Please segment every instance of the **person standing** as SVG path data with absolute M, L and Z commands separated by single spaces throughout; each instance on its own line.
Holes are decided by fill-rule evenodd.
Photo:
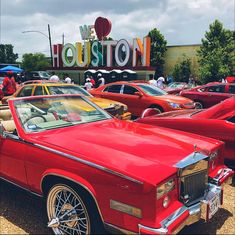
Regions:
M 72 80 L 66 72 L 64 82 L 68 84 L 71 84 L 72 82 Z
M 59 78 L 55 73 L 53 70 L 52 75 L 49 80 L 55 82 L 59 82 L 60 79 Z
M 95 87 L 96 83 L 93 77 L 91 76 L 90 75 L 90 79 L 93 87 Z
M 84 88 L 88 91 L 92 89 L 92 85 L 91 80 L 92 79 L 88 78 L 87 77 L 86 82 L 84 85 Z
M 2 86 L 3 86 L 2 90 L 4 94 L 4 96 L 10 96 L 14 94 L 16 90 L 16 84 L 15 79 L 13 75 L 13 71 L 7 71 L 7 74 L 3 81 Z
M 164 86 L 165 78 L 161 76 L 161 78 L 160 76 L 157 80 L 157 86 L 162 89 L 164 88 Z
M 105 79 L 103 78 L 101 73 L 99 73 L 97 77 L 98 77 L 98 81 L 99 85 L 98 84 L 99 87 L 105 85 Z
M 153 86 L 157 86 L 157 82 L 154 78 L 153 74 L 149 74 L 149 84 Z

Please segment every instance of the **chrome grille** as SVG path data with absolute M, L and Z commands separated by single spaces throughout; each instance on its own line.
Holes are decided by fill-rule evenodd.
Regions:
M 207 170 L 204 171 L 195 173 L 194 174 L 185 176 L 181 178 L 181 199 L 186 205 L 190 204 L 204 196 L 204 193 L 206 189 L 207 183 Z

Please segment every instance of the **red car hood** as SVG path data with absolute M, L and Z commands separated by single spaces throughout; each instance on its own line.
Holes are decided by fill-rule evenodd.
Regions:
M 156 127 L 139 123 L 126 122 L 117 120 L 110 120 L 76 126 L 63 128 L 55 130 L 46 131 L 42 133 L 33 134 L 30 141 L 67 153 L 103 166 L 109 169 L 117 171 L 127 175 L 156 184 L 165 179 L 176 172 L 175 164 L 191 154 L 194 150 L 194 144 L 197 144 L 198 148 L 210 150 L 215 147 L 216 141 L 207 138 L 208 142 L 202 141 L 206 138 L 191 134 L 169 129 Z
M 188 103 L 192 103 L 193 101 L 187 98 L 180 96 L 173 95 L 167 94 L 169 95 L 156 96 L 157 99 L 161 99 L 165 101 L 172 102 L 174 102 L 182 104 Z
M 193 114 L 198 112 L 200 110 L 196 109 L 198 110 L 192 109 L 183 109 L 181 110 L 166 112 L 156 115 L 148 117 L 149 118 L 153 118 L 155 117 L 160 118 L 167 117 L 165 118 L 171 117 L 175 117 L 184 118 L 188 117 L 190 118 L 194 117 L 192 116 Z

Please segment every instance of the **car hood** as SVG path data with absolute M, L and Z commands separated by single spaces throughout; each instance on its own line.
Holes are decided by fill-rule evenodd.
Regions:
M 86 97 L 89 99 L 97 105 L 102 108 L 105 109 L 114 107 L 115 105 L 126 106 L 126 105 L 119 102 L 107 99 L 94 97 Z
M 199 137 L 195 135 L 165 128 L 156 127 L 144 124 L 116 120 L 112 120 L 100 121 L 95 123 L 83 124 L 76 126 L 47 131 L 40 133 L 33 134 L 30 141 L 34 143 L 40 144 L 48 148 L 54 149 L 102 166 L 106 168 L 143 181 L 148 181 L 149 183 L 156 184 L 176 173 L 177 170 L 174 165 L 191 154 L 194 150 L 194 144 L 197 144 L 198 148 L 211 150 L 215 145 L 216 141 L 209 138 L 207 142 L 203 141 L 204 137 Z
M 193 109 L 181 109 L 181 110 L 166 112 L 152 116 L 151 116 L 147 118 L 152 118 L 156 117 L 158 118 L 162 118 L 166 117 L 164 118 L 174 117 L 185 118 L 187 117 L 192 118 L 194 113 L 195 113 L 199 112 L 198 108 L 197 110 Z
M 180 103 L 178 104 L 192 103 L 193 101 L 187 98 L 179 96 L 173 95 L 167 94 L 169 95 L 155 96 L 155 98 L 166 101 L 171 102 Z

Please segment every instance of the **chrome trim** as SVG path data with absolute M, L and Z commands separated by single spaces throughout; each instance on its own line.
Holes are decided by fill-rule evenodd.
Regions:
M 198 162 L 199 161 L 207 158 L 209 157 L 201 153 L 197 152 L 194 152 L 192 153 L 182 160 L 178 162 L 174 165 L 174 167 L 179 168 L 181 169 Z
M 208 202 L 210 198 L 213 193 L 221 193 L 221 188 L 211 184 L 209 184 L 209 189 L 207 193 L 204 196 L 203 200 L 189 207 L 183 206 L 178 209 L 173 213 L 161 222 L 161 227 L 159 228 L 152 228 L 139 224 L 139 233 L 141 228 L 142 228 L 152 233 L 161 234 L 168 234 L 168 229 L 170 225 L 178 219 L 181 215 L 187 211 L 189 212 L 189 216 L 173 231 L 173 235 L 177 233 L 187 225 L 189 225 L 198 221 L 202 218 L 203 218 L 203 205 Z
M 2 177 L 0 177 L 0 179 L 1 179 L 6 182 L 11 184 L 18 188 L 19 188 L 27 192 L 28 193 L 29 193 L 41 198 L 44 196 L 39 194 L 38 194 L 32 191 L 17 184 L 9 180 Z
M 220 179 L 221 179 L 230 175 L 230 174 L 233 170 L 229 168 L 222 168 L 216 173 L 218 174 L 214 177 L 213 178 L 209 177 L 209 182 L 218 186 L 219 186 L 219 183 Z M 222 183 L 224 184 L 230 184 L 232 180 L 232 176 L 229 177 L 229 178 L 225 180 L 226 181 Z
M 167 234 L 168 230 L 167 228 L 152 228 L 144 226 L 140 224 L 138 224 L 139 230 L 139 234 L 141 234 L 141 229 L 143 229 L 152 233 L 161 234 Z
M 42 188 L 42 184 L 45 177 L 50 176 L 55 176 L 66 179 L 79 185 L 85 189 L 92 197 L 93 198 L 96 205 L 102 221 L 104 224 L 104 220 L 99 206 L 97 201 L 95 197 L 88 187 L 87 187 L 79 182 L 72 179 L 68 177 L 59 175 L 59 174 L 54 173 L 50 173 L 48 174 L 43 176 L 43 178 L 41 180 L 40 189 L 41 187 L 41 192 L 43 192 Z
M 142 184 L 144 183 L 131 177 L 127 176 L 115 171 L 109 169 L 103 166 L 91 162 L 77 157 L 70 154 L 65 153 L 61 151 L 50 148 L 39 144 L 36 144 L 32 143 L 33 146 L 40 148 L 44 150 L 46 150 L 53 153 L 63 156 L 72 160 L 74 160 L 84 164 L 92 167 L 109 173 L 120 177 L 133 182 L 135 183 Z

